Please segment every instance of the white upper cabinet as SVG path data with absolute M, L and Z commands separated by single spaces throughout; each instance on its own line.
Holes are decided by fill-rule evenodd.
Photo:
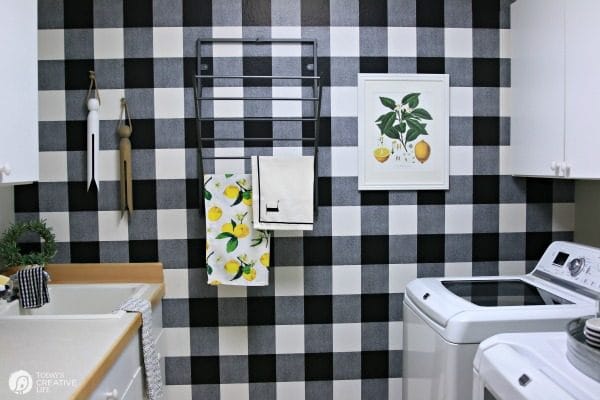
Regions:
M 574 178 L 600 178 L 600 164 L 597 160 L 600 142 L 600 126 L 596 121 L 600 111 L 600 43 L 597 39 L 600 35 L 598 20 L 600 13 L 600 3 L 596 0 L 518 0 L 512 5 L 511 16 L 512 55 L 511 66 L 511 127 L 510 170 L 513 175 Z
M 600 178 L 600 0 L 567 0 L 566 5 L 565 23 L 566 27 L 566 96 L 565 129 L 567 136 L 565 143 L 565 160 L 570 170 L 570 176 L 578 178 Z
M 37 24 L 37 0 L 0 0 L 0 184 L 32 182 L 39 179 L 38 133 Z

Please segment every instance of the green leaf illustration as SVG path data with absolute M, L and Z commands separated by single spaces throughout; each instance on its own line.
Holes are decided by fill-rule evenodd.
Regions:
M 212 199 L 212 195 L 208 190 L 204 189 L 204 197 L 206 200 L 210 200 Z
M 399 132 L 403 134 L 404 132 L 405 134 L 406 128 L 406 124 L 404 121 L 400 123 L 399 128 Z
M 219 233 L 216 237 L 216 239 L 234 238 L 236 237 L 231 233 L 227 232 L 221 232 L 223 233 Z
M 410 93 L 403 97 L 402 101 L 402 104 L 407 104 L 411 108 L 416 108 L 419 103 L 419 97 L 420 93 Z
M 242 276 L 243 272 L 243 267 L 241 264 L 236 274 L 230 281 L 232 281 L 238 279 Z
M 414 119 L 406 119 L 406 123 L 408 124 L 409 128 L 415 130 L 419 132 L 419 134 L 426 134 L 426 124 L 423 124 Z
M 381 102 L 384 106 L 393 110 L 395 109 L 396 105 L 395 101 L 393 99 L 385 97 L 379 97 Z
M 416 108 L 418 109 L 414 109 L 411 114 L 416 117 L 422 119 L 428 120 L 432 120 L 432 118 L 428 111 L 422 108 Z
M 394 125 L 396 126 L 393 126 L 386 132 L 384 134 L 392 139 L 400 139 L 400 136 L 399 125 Z
M 390 112 L 386 114 L 385 114 L 382 119 L 378 125 L 379 128 L 382 134 L 387 134 L 390 130 L 394 124 L 396 120 L 396 113 L 394 112 Z
M 238 239 L 235 237 L 233 237 L 227 242 L 226 247 L 226 251 L 229 253 L 233 252 L 238 246 Z
M 243 199 L 243 195 L 241 191 L 238 194 L 238 195 L 235 201 L 231 206 L 231 207 L 235 206 L 240 203 Z
M 235 228 L 237 224 L 236 223 L 233 219 L 229 220 L 231 221 L 232 227 L 233 228 Z
M 421 133 L 411 128 L 411 129 L 408 130 L 406 137 L 406 141 L 407 143 L 412 141 L 416 139 Z
M 229 178 L 233 176 L 235 174 L 225 174 L 225 178 Z
M 244 191 L 242 195 L 244 200 L 245 199 L 247 200 L 252 198 L 252 192 L 250 191 L 245 191 L 245 193 Z
M 211 266 L 207 264 L 206 267 L 207 267 L 207 271 L 208 275 L 212 274 L 213 272 L 213 268 Z

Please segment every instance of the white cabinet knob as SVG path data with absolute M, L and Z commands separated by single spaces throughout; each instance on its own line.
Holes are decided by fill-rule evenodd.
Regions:
M 111 392 L 105 392 L 106 400 L 118 400 L 119 393 L 117 389 L 115 387 Z
M 560 165 L 561 176 L 568 177 L 570 172 L 570 167 L 566 162 L 561 162 Z
M 12 170 L 9 163 L 5 163 L 4 165 L 0 166 L 0 178 L 2 174 L 7 176 L 10 175 Z

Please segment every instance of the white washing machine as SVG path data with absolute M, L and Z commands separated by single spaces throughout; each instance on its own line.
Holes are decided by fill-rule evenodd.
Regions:
M 543 333 L 513 333 L 496 335 L 481 343 L 475 357 L 473 369 L 473 400 L 598 400 L 600 396 L 600 383 L 579 371 L 567 360 L 567 332 L 545 332 Z
M 403 307 L 403 400 L 467 400 L 472 398 L 472 367 L 477 348 L 482 341 L 498 333 L 523 332 L 562 331 L 569 320 L 586 315 L 594 314 L 596 310 L 596 299 L 600 297 L 600 249 L 564 242 L 554 242 L 546 250 L 533 271 L 529 274 L 520 276 L 453 278 L 423 278 L 415 280 L 407 285 Z

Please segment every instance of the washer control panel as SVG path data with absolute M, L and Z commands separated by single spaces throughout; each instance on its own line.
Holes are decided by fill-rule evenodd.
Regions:
M 542 257 L 535 268 L 534 272 L 539 271 L 551 276 L 581 287 L 596 293 L 600 293 L 600 249 L 574 243 L 558 241 L 552 243 L 546 250 Z

